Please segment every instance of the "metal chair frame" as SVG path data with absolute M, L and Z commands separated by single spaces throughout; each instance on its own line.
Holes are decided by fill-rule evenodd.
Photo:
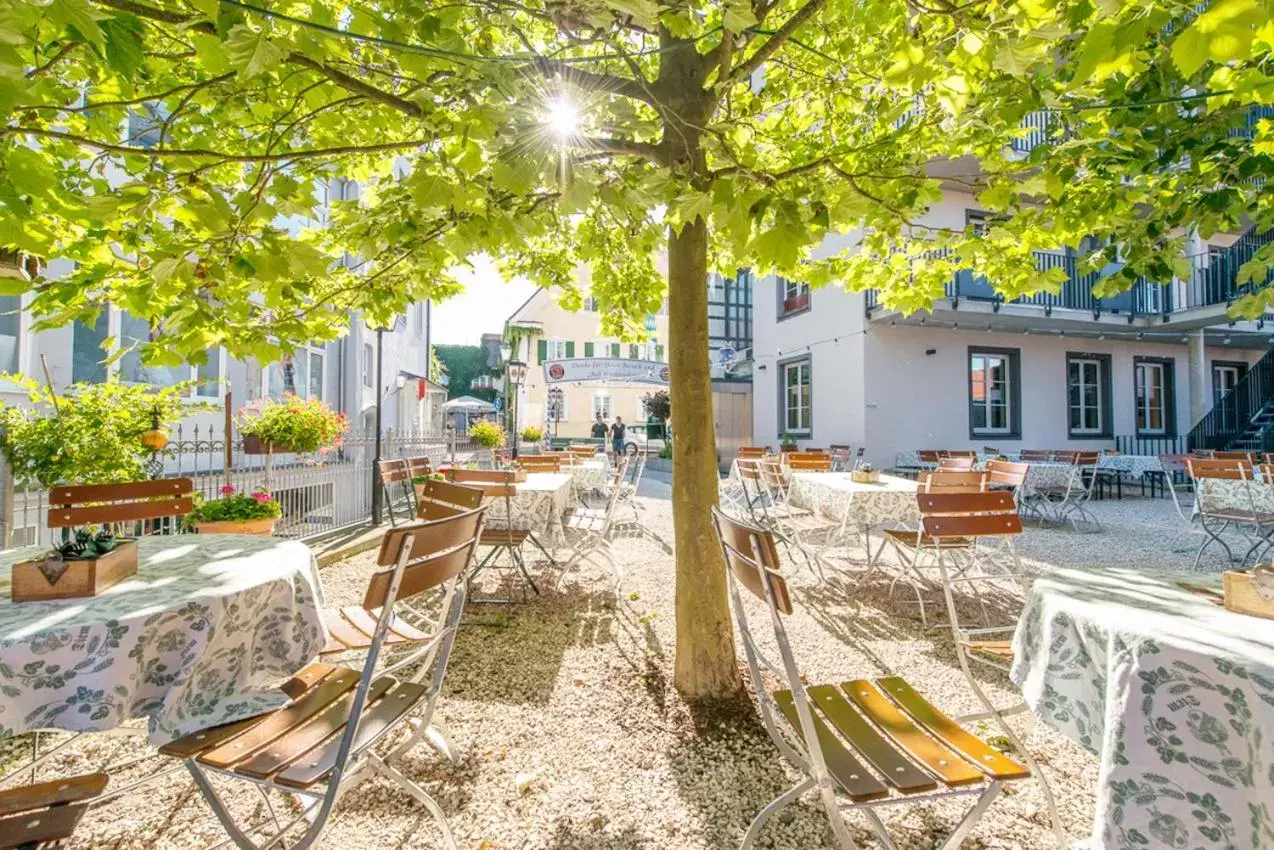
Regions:
M 713 515 L 718 537 L 725 558 L 731 605 L 743 642 L 745 654 L 763 723 L 778 749 L 803 776 L 800 781 L 778 795 L 755 816 L 741 842 L 740 850 L 751 850 L 769 818 L 807 792 L 815 790 L 841 850 L 857 850 L 845 818 L 846 812 L 862 812 L 874 836 L 889 850 L 897 849 L 876 809 L 963 797 L 975 798 L 942 845 L 943 850 L 956 850 L 1007 782 L 988 773 L 975 784 L 951 786 L 938 790 L 907 794 L 885 788 L 872 776 L 864 777 L 873 783 L 872 793 L 851 796 L 829 768 L 824 741 L 836 741 L 821 714 L 817 719 L 782 619 L 793 610 L 771 531 L 736 522 L 714 507 Z M 741 584 L 766 606 L 780 661 L 777 665 L 766 656 L 754 637 L 739 588 Z M 764 687 L 767 673 L 787 683 L 792 704 L 787 712 Z
M 567 574 L 573 566 L 577 568 L 589 560 L 601 560 L 611 569 L 616 593 L 622 585 L 622 570 L 611 542 L 614 515 L 620 500 L 628 456 L 624 456 L 620 464 L 612 470 L 608 499 L 605 509 L 576 508 L 567 513 L 563 524 L 567 533 L 578 532 L 568 555 L 560 568 L 556 589 L 560 590 Z
M 1198 570 L 1204 552 L 1214 542 L 1220 544 L 1232 564 L 1237 559 L 1222 536 L 1232 526 L 1250 544 L 1240 563 L 1245 566 L 1248 559 L 1269 549 L 1274 540 L 1274 515 L 1257 509 L 1254 486 L 1266 486 L 1256 482 L 1257 472 L 1249 461 L 1238 458 L 1206 459 L 1187 457 L 1185 461 L 1187 469 L 1194 482 L 1197 509 L 1201 527 L 1206 537 L 1196 552 L 1193 569 Z M 1244 492 L 1248 508 L 1231 508 L 1214 505 L 1211 481 L 1236 481 Z
M 396 762 L 438 726 L 434 714 L 465 601 L 468 578 L 481 529 L 483 508 L 456 516 L 386 533 L 398 537 L 391 569 L 379 572 L 372 580 L 380 582 L 380 608 L 375 631 L 365 659 L 331 770 L 318 782 L 323 790 L 279 783 L 277 775 L 264 780 L 199 762 L 198 755 L 182 759 L 194 782 L 233 842 L 245 850 L 264 850 L 283 845 L 289 832 L 305 823 L 304 834 L 291 846 L 293 850 L 306 850 L 318 840 L 342 795 L 375 774 L 394 782 L 434 816 L 449 850 L 457 850 L 456 840 L 440 806 L 426 791 L 396 768 Z M 409 569 L 421 570 L 436 565 L 449 573 L 442 581 L 446 595 L 436 623 L 437 631 L 424 652 L 429 655 L 427 663 L 419 665 L 409 681 L 418 684 L 430 680 L 411 707 L 361 742 L 358 735 L 374 679 L 403 668 L 422 653 L 377 672 L 378 662 L 391 626 L 393 611 Z M 265 796 L 270 791 L 304 798 L 303 811 L 286 824 L 281 823 L 273 808 L 267 805 L 270 819 L 251 827 L 240 825 L 212 784 L 213 777 L 251 783 Z M 443 551 L 413 556 L 417 540 L 428 540 L 431 531 L 452 523 L 474 524 L 464 541 Z M 388 734 L 404 725 L 415 727 L 407 738 L 382 755 L 374 749 Z M 275 835 L 261 843 L 251 836 L 274 823 Z M 458 569 L 453 569 L 457 555 L 464 560 Z M 373 585 L 369 584 L 368 599 L 373 598 Z M 413 586 L 408 595 L 424 591 Z

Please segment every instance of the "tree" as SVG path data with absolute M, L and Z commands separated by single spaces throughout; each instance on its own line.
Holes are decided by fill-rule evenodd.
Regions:
M 0 10 L 0 107 L 8 116 L 1 140 L 0 245 L 76 261 L 73 273 L 34 282 L 32 307 L 44 325 L 94 318 L 111 302 L 151 321 L 153 335 L 141 348 L 151 362 L 199 361 L 216 345 L 269 362 L 298 341 L 334 338 L 353 308 L 384 324 L 409 301 L 445 297 L 459 287 L 449 272 L 479 252 L 499 258 L 505 271 L 558 289 L 566 307 L 578 304 L 575 269 L 586 263 L 606 334 L 637 339 L 668 286 L 673 430 L 699 437 L 676 442 L 677 686 L 689 698 L 722 696 L 739 687 L 721 561 L 708 521 L 718 486 L 710 394 L 705 280 L 711 267 L 879 288 L 886 303 L 915 310 L 939 297 L 954 268 L 976 265 L 1009 295 L 1061 284 L 1056 272 L 1038 273 L 1031 251 L 1101 225 L 1111 231 L 1138 218 L 1097 197 L 1074 197 L 1048 215 L 1026 204 L 1059 191 L 1039 155 L 1023 161 L 1005 153 L 1028 113 L 1110 93 L 1137 98 L 1131 79 L 1152 73 L 1139 44 L 1156 56 L 1188 34 L 1210 58 L 1188 78 L 1221 68 L 1230 25 L 1160 31 L 1188 13 L 1185 4 L 908 0 L 572 0 L 549 3 L 484 0 L 430 6 L 393 0 L 365 6 L 313 0 L 270 11 L 240 0 L 3 0 Z M 983 200 L 1012 216 L 1014 238 L 928 231 L 913 225 L 946 183 L 983 191 Z M 1097 151 L 1101 120 L 1053 149 L 1088 140 L 1084 150 L 1057 154 L 1110 169 L 1086 185 L 1105 190 L 1145 164 L 1149 143 L 1124 159 Z M 335 174 L 358 180 L 364 191 L 317 223 L 316 198 Z M 1093 82 L 1051 80 L 1053 52 L 1067 70 L 1094 63 Z M 1253 53 L 1268 50 L 1268 24 L 1246 43 Z M 1115 206 L 1158 199 L 1119 194 Z M 828 235 L 862 234 L 823 245 Z
M 495 388 L 484 389 L 471 387 L 472 381 L 482 375 L 492 376 L 492 372 L 487 366 L 487 353 L 481 346 L 460 345 L 438 345 L 433 349 L 449 379 L 448 388 L 448 398 L 452 399 L 467 395 L 490 401 L 494 400 L 496 393 Z

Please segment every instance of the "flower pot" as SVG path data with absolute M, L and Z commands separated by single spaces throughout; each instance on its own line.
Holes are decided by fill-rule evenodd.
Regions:
M 65 571 L 51 583 L 41 568 L 45 559 L 17 563 L 12 568 L 10 596 L 13 602 L 36 601 L 94 596 L 137 572 L 137 544 L 135 540 L 121 540 L 115 549 L 96 558 L 87 558 L 64 561 Z
M 231 521 L 199 521 L 192 523 L 199 534 L 241 534 L 267 536 L 271 535 L 278 520 L 272 517 L 258 519 Z

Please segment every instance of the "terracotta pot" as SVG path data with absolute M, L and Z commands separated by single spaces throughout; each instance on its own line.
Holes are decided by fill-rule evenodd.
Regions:
M 262 518 L 258 519 L 235 521 L 201 521 L 193 523 L 197 532 L 203 534 L 242 534 L 267 536 L 271 535 L 277 522 L 277 518 Z

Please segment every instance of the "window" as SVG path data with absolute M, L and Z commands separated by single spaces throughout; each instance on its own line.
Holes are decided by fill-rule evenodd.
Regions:
M 995 435 L 1010 437 L 1020 437 L 1019 412 L 1018 350 L 1014 349 L 989 349 L 969 348 L 969 421 L 971 437 Z
M 19 371 L 19 354 L 21 299 L 20 295 L 0 296 L 0 372 L 13 374 Z
M 363 348 L 362 379 L 364 387 L 371 388 L 375 387 L 374 370 L 374 353 L 372 344 L 364 343 Z
M 551 400 L 546 406 L 546 418 L 548 422 L 561 422 L 569 419 L 569 401 L 564 392 L 557 397 L 557 405 L 555 409 Z
M 559 339 L 548 339 L 546 342 L 546 359 L 551 360 L 557 360 L 568 358 L 566 341 Z
M 583 300 L 583 310 L 587 312 L 597 312 L 597 300 L 591 296 L 586 296 Z
M 605 340 L 597 340 L 589 344 L 591 347 L 591 353 L 586 352 L 586 356 L 597 357 L 607 357 L 609 354 L 609 343 Z
M 594 420 L 598 414 L 602 415 L 605 420 L 611 418 L 611 394 L 603 392 L 596 392 L 592 397 L 592 412 Z
M 803 312 L 809 309 L 810 304 L 809 285 L 792 281 L 782 278 L 778 278 L 779 307 L 778 314 L 779 319 Z
M 278 400 L 285 394 L 290 394 L 305 398 L 323 400 L 325 354 L 322 350 L 302 347 L 290 355 L 285 355 L 276 363 L 269 364 L 264 370 L 264 385 L 269 398 Z M 370 345 L 365 347 L 365 354 L 372 349 Z
M 810 435 L 812 428 L 812 372 L 810 359 L 807 357 L 796 360 L 780 363 L 780 408 L 781 414 L 780 429 L 781 433 Z
M 165 367 L 142 364 L 140 352 L 135 347 L 120 358 L 120 381 L 128 383 L 147 384 L 158 387 L 170 387 L 184 380 L 189 380 L 192 376 L 192 368 L 188 365 Z M 126 311 L 120 310 L 120 343 L 123 348 L 149 342 L 151 338 L 151 329 L 147 320 L 132 316 Z
M 1237 430 L 1238 404 L 1222 404 L 1222 400 L 1237 387 L 1238 383 L 1246 374 L 1248 367 L 1246 363 L 1239 361 L 1219 361 L 1213 360 L 1212 368 L 1213 405 L 1219 415 L 1221 421 L 1220 426 L 1223 431 Z
M 1134 362 L 1134 378 L 1136 411 L 1135 416 L 1137 434 L 1160 435 L 1170 435 L 1175 431 L 1173 379 L 1173 363 L 1172 359 L 1136 358 Z
M 1109 437 L 1112 432 L 1110 424 L 1110 355 L 1067 354 L 1068 390 L 1068 431 L 1070 436 L 1077 438 Z

